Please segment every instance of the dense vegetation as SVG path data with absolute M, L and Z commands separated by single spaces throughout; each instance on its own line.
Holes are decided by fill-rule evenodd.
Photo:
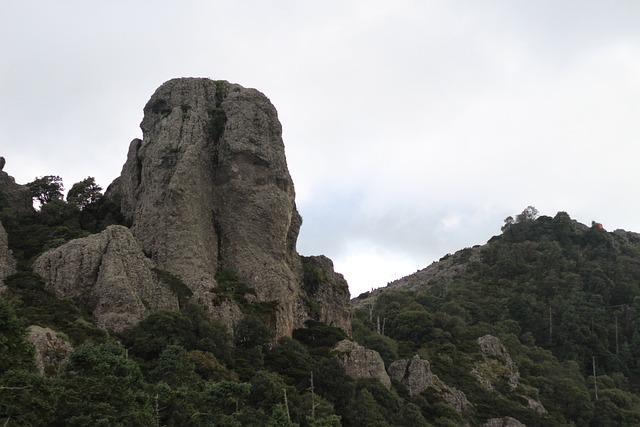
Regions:
M 443 278 L 433 280 L 419 292 L 382 290 L 371 312 L 361 308 L 354 323 L 354 335 L 390 360 L 418 354 L 431 361 L 433 370 L 446 382 L 464 391 L 475 406 L 479 420 L 507 413 L 528 425 L 640 425 L 640 234 L 622 232 L 608 233 L 595 222 L 590 228 L 577 223 L 562 211 L 554 217 L 537 217 L 535 209 L 529 208 L 515 219 L 507 218 L 501 234 L 482 247 L 468 248 L 444 258 L 454 266 L 464 265 L 464 272 L 447 279 Z M 517 364 L 521 378 L 516 394 L 505 389 L 492 394 L 481 388 L 469 373 L 479 358 L 476 338 L 489 333 L 500 338 Z M 541 416 L 523 409 L 517 395 L 532 396 L 543 403 L 549 414 Z M 371 331 L 369 318 L 384 319 L 386 340 Z
M 100 231 L 110 224 L 124 224 L 115 204 L 103 197 L 91 179 L 82 182 L 63 200 L 61 183 L 51 176 L 30 187 L 42 205 L 40 210 L 20 215 L 0 205 L 0 220 L 8 233 L 10 245 L 18 261 L 19 272 L 5 280 L 10 290 L 0 301 L 0 421 L 4 425 L 65 426 L 265 426 L 432 426 L 481 425 L 490 418 L 511 416 L 530 426 L 603 426 L 640 425 L 640 237 L 630 233 L 608 233 L 595 224 L 590 228 L 578 225 L 565 213 L 539 218 L 530 210 L 504 223 L 503 232 L 483 247 L 469 248 L 445 258 L 454 266 L 464 266 L 462 273 L 431 281 L 416 292 L 387 289 L 379 293 L 373 305 L 356 310 L 353 321 L 353 339 L 379 352 L 387 365 L 395 360 L 419 354 L 445 383 L 464 392 L 474 408 L 471 413 L 459 414 L 432 388 L 412 397 L 403 385 L 395 381 L 390 391 L 375 379 L 350 379 L 329 350 L 346 335 L 340 330 L 312 320 L 288 338 L 273 342 L 272 322 L 276 302 L 251 303 L 254 290 L 240 282 L 232 270 L 220 270 L 217 297 L 235 300 L 245 317 L 231 334 L 182 291 L 180 312 L 156 312 L 134 327 L 117 334 L 95 328 L 92 317 L 72 300 L 58 300 L 46 291 L 40 278 L 31 272 L 30 265 L 41 252 L 75 238 Z M 499 337 L 517 364 L 520 376 L 517 389 L 511 389 L 499 375 L 493 392 L 484 388 L 470 372 L 482 357 L 476 340 L 487 333 Z M 49 326 L 75 345 L 67 363 L 45 377 L 36 373 L 33 348 L 25 341 L 27 325 Z M 540 414 L 527 408 L 523 395 L 541 402 L 548 412 Z M 319 287 L 321 278 L 306 271 L 307 288 Z M 184 289 L 178 278 L 166 275 L 174 289 Z

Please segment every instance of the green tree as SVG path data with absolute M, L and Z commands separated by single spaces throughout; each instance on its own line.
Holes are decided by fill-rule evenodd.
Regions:
M 345 415 L 345 425 L 354 427 L 359 426 L 382 427 L 389 427 L 390 425 L 385 419 L 381 409 L 369 390 L 365 388 L 361 388 L 351 402 Z
M 37 200 L 42 204 L 48 203 L 54 200 L 62 200 L 63 196 L 64 186 L 63 188 L 62 178 L 58 176 L 49 175 L 47 176 L 43 176 L 39 178 L 36 177 L 33 181 L 26 184 L 26 185 L 30 192 L 32 197 Z
M 60 400 L 65 403 L 59 406 L 58 415 L 61 424 L 68 426 L 142 426 L 153 425 L 155 421 L 150 395 L 146 391 L 146 384 L 138 366 L 133 360 L 126 357 L 124 348 L 114 344 L 103 344 L 99 345 L 84 344 L 73 351 L 60 381 L 64 389 Z
M 33 348 L 25 339 L 27 333 L 22 320 L 17 316 L 13 307 L 6 299 L 0 297 L 0 374 L 12 369 L 30 369 L 34 367 Z
M 28 426 L 40 426 L 53 425 L 56 410 L 61 392 L 61 388 L 57 381 L 48 379 L 37 373 L 20 370 L 11 370 L 0 376 L 0 424 L 7 426 L 13 425 Z
M 155 382 L 163 381 L 173 387 L 181 385 L 187 385 L 194 387 L 198 381 L 198 377 L 195 371 L 195 365 L 192 360 L 188 358 L 186 350 L 182 347 L 178 345 L 168 345 L 162 352 L 154 367 L 149 374 L 149 377 Z
M 80 210 L 84 210 L 89 205 L 97 202 L 102 196 L 102 189 L 95 181 L 94 177 L 87 177 L 87 178 L 73 185 L 67 194 L 67 202 L 78 207 Z
M 267 427 L 295 427 L 299 426 L 299 424 L 291 422 L 286 410 L 285 406 L 281 404 L 277 404 L 272 411 L 271 415 L 267 423 Z

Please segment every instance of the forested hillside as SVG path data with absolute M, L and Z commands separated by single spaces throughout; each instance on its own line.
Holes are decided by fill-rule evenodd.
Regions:
M 573 221 L 567 213 L 559 212 L 555 217 L 537 216 L 535 209 L 530 207 L 514 219 L 507 217 L 501 235 L 493 237 L 485 246 L 465 249 L 443 258 L 426 281 L 419 272 L 371 295 L 363 294 L 355 303 L 361 307 L 354 325 L 354 335 L 390 358 L 409 356 L 416 352 L 432 362 L 432 369 L 445 381 L 465 391 L 477 411 L 485 417 L 508 414 L 529 425 L 640 425 L 640 234 L 621 231 L 607 232 L 595 221 L 590 228 Z M 508 349 L 519 370 L 521 393 L 539 398 L 548 412 L 541 416 L 519 409 L 515 390 L 491 393 L 479 387 L 471 372 L 478 357 L 474 341 L 485 334 L 497 335 Z M 370 332 L 370 323 L 381 318 L 385 335 L 395 340 L 391 341 Z
M 24 212 L 0 209 L 0 217 L 19 271 L 3 280 L 8 288 L 0 300 L 0 422 L 7 426 L 161 426 L 481 426 L 524 425 L 531 426 L 609 426 L 640 425 L 640 235 L 621 231 L 609 233 L 594 223 L 590 228 L 574 222 L 567 213 L 538 217 L 532 209 L 505 223 L 502 232 L 483 246 L 465 249 L 443 258 L 437 266 L 441 272 L 424 281 L 418 273 L 371 295 L 363 295 L 354 301 L 353 340 L 380 353 L 387 369 L 417 356 L 430 363 L 429 381 L 420 392 L 402 378 L 392 377 L 390 389 L 374 378 L 351 378 L 330 350 L 347 336 L 342 330 L 314 321 L 275 342 L 270 308 L 252 299 L 253 290 L 228 269 L 218 272 L 219 298 L 234 299 L 245 315 L 232 332 L 205 314 L 205 309 L 181 294 L 180 311 L 157 311 L 133 327 L 117 333 L 98 328 L 94 320 L 75 299 L 59 300 L 45 290 L 42 279 L 31 271 L 31 264 L 41 252 L 115 224 L 127 225 L 114 205 L 87 181 L 74 188 L 87 190 L 65 200 L 59 195 L 45 201 L 40 211 Z M 53 329 L 56 338 L 72 343 L 71 353 L 55 346 L 48 359 L 63 361 L 39 372 L 27 334 L 29 324 Z M 309 264 L 305 268 L 306 286 L 312 287 L 327 279 Z M 166 276 L 176 289 L 184 289 L 178 277 Z

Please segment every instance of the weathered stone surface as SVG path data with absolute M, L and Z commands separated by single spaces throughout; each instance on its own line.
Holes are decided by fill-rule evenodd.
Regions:
M 236 272 L 240 280 L 255 289 L 258 301 L 280 301 L 276 320 L 277 336 L 290 335 L 295 327 L 301 327 L 308 316 L 300 312 L 306 295 L 302 288 L 302 265 L 295 246 L 302 219 L 296 209 L 294 187 L 287 168 L 280 125 L 275 108 L 261 92 L 224 81 L 214 81 L 202 78 L 182 78 L 168 81 L 158 88 L 145 107 L 142 123 L 143 139 L 132 141 L 121 176 L 108 188 L 107 196 L 120 201 L 121 210 L 132 223 L 131 230 L 143 249 L 160 268 L 179 276 L 194 293 L 196 299 L 216 312 L 212 290 L 216 287 L 215 274 L 222 268 L 230 268 Z M 342 323 L 341 314 L 325 313 L 325 318 Z M 340 306 L 348 307 L 348 293 Z
M 4 283 L 4 279 L 9 276 L 16 272 L 16 262 L 13 256 L 11 251 L 8 247 L 8 237 L 6 232 L 1 223 L 0 224 L 0 296 L 6 291 L 6 287 Z
M 295 323 L 299 325 L 309 318 L 319 321 L 328 325 L 338 327 L 351 334 L 351 311 L 348 303 L 349 297 L 348 285 L 342 274 L 335 273 L 332 260 L 325 256 L 301 257 L 304 271 L 303 276 L 303 297 L 298 301 L 302 302 L 295 311 L 296 315 L 300 317 Z
M 178 309 L 178 298 L 160 278 L 153 271 L 153 263 L 145 257 L 139 245 L 125 226 L 110 226 L 101 233 L 74 240 L 64 245 L 46 252 L 34 261 L 33 270 L 44 278 L 46 288 L 60 298 L 75 298 L 91 312 L 97 320 L 99 326 L 107 329 L 120 330 L 137 323 L 153 311 L 165 309 Z
M 408 389 L 411 396 L 418 395 L 428 388 L 432 388 L 436 390 L 439 395 L 457 411 L 462 414 L 469 414 L 472 410 L 472 406 L 463 392 L 453 387 L 448 386 L 436 375 L 431 372 L 429 361 L 421 359 L 419 355 L 415 355 L 412 359 L 404 359 L 395 361 L 391 363 L 388 369 L 389 376 L 405 385 Z
M 27 212 L 33 209 L 33 202 L 29 191 L 26 186 L 15 183 L 15 179 L 0 169 L 0 211 L 6 209 L 10 209 L 16 212 Z
M 509 389 L 513 391 L 517 388 L 519 379 L 519 373 L 516 366 L 505 348 L 497 337 L 490 335 L 486 335 L 477 339 L 484 361 L 476 366 L 472 373 L 484 387 L 489 390 L 493 390 L 497 381 L 505 381 L 508 385 Z
M 35 325 L 28 326 L 27 340 L 35 347 L 35 357 L 36 367 L 39 373 L 43 375 L 52 376 L 56 374 L 61 366 L 68 358 L 73 348 L 69 342 L 58 336 L 57 332 L 49 328 L 45 328 Z
M 347 373 L 350 377 L 355 379 L 362 378 L 373 378 L 377 379 L 387 388 L 391 388 L 391 381 L 385 369 L 384 362 L 379 353 L 373 350 L 364 348 L 364 347 L 352 341 L 344 340 L 338 343 L 332 350 L 332 354 L 336 357 Z
M 482 427 L 525 427 L 527 426 L 516 419 L 509 417 L 504 418 L 493 418 L 488 420 Z
M 471 372 L 482 386 L 489 391 L 497 392 L 496 385 L 503 382 L 511 392 L 518 390 L 520 376 L 516 365 L 507 350 L 497 337 L 490 335 L 486 335 L 477 339 L 483 358 L 483 362 L 477 363 Z M 527 402 L 527 408 L 541 414 L 548 413 L 542 403 L 528 395 L 525 388 L 524 394 L 520 394 Z

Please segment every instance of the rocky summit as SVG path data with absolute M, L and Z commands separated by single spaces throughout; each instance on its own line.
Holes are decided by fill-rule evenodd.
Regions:
M 276 110 L 267 97 L 258 91 L 227 82 L 200 78 L 181 78 L 168 81 L 159 87 L 145 106 L 142 124 L 143 138 L 132 140 L 121 176 L 112 183 L 106 195 L 119 203 L 122 212 L 131 223 L 131 231 L 147 256 L 151 258 L 157 267 L 180 278 L 193 293 L 194 297 L 230 326 L 238 321 L 237 311 L 217 310 L 215 300 L 216 274 L 224 269 L 234 271 L 240 281 L 254 289 L 257 302 L 277 301 L 275 327 L 277 336 L 290 336 L 293 330 L 312 317 L 313 306 L 319 304 L 322 312 L 332 311 L 324 317 L 334 319 L 334 325 L 349 330 L 349 295 L 345 285 L 337 288 L 334 281 L 325 281 L 329 289 L 319 293 L 331 301 L 313 300 L 305 288 L 302 261 L 296 250 L 296 241 L 302 220 L 296 208 L 294 186 L 287 168 L 281 127 Z M 230 317 L 221 312 L 237 314 Z

